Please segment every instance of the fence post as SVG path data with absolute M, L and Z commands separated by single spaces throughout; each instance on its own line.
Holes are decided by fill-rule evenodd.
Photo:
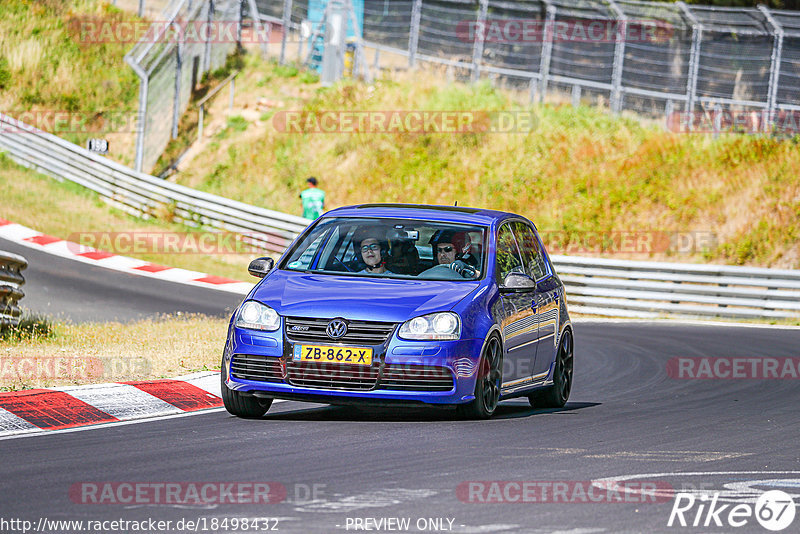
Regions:
M 624 64 L 625 42 L 627 38 L 627 17 L 614 0 L 608 0 L 609 5 L 614 12 L 618 23 L 615 39 L 615 51 L 612 72 L 612 80 L 611 109 L 613 113 L 620 113 L 622 105 L 622 77 Z
M 184 44 L 185 36 L 181 35 L 176 50 L 176 62 L 173 106 L 172 129 L 172 138 L 175 139 L 178 137 L 178 126 L 181 113 L 180 104 L 181 85 L 183 54 L 184 56 Z
M 421 16 L 421 8 L 422 0 L 414 0 L 412 12 L 411 23 L 409 38 L 408 61 L 409 67 L 414 69 L 418 45 Z
M 206 40 L 204 52 L 204 72 L 209 71 L 211 63 L 211 33 L 213 32 L 208 31 L 206 36 Z M 208 28 L 212 27 L 215 8 L 215 4 L 214 0 L 209 0 L 208 5 L 208 9 L 207 20 Z
M 476 25 L 474 34 L 475 38 L 473 50 L 472 67 L 472 82 L 478 81 L 480 74 L 480 65 L 484 49 L 485 30 L 485 26 L 488 9 L 488 0 L 480 0 L 479 10 L 478 11 Z
M 545 0 L 546 6 L 546 20 L 543 35 L 543 42 L 540 63 L 540 81 L 539 102 L 543 103 L 547 87 L 552 52 L 554 27 L 556 12 L 556 7 L 550 1 Z
M 145 0 L 139 0 L 138 7 L 138 15 L 141 19 L 143 17 L 144 13 L 144 8 Z
M 762 5 L 758 5 L 758 9 L 762 12 L 773 29 L 773 46 L 771 58 L 769 84 L 767 106 L 767 120 L 763 130 L 766 132 L 773 126 L 777 97 L 777 92 L 779 85 L 779 79 L 781 67 L 784 32 L 782 26 L 774 18 L 766 6 Z
M 144 145 L 146 136 L 147 116 L 148 80 L 147 76 L 137 64 L 134 68 L 138 75 L 141 71 L 140 78 L 139 103 L 137 117 L 137 132 L 134 169 L 138 172 L 142 172 L 144 152 Z
M 237 52 L 240 52 L 242 49 L 242 42 L 241 44 L 242 36 L 242 28 L 244 20 L 244 0 L 239 0 L 238 20 L 237 25 L 237 35 L 236 39 L 237 43 Z
M 282 65 L 285 64 L 286 52 L 289 30 L 291 23 L 292 0 L 284 0 L 283 5 L 283 9 L 282 20 L 283 30 L 279 63 Z M 300 45 L 298 39 L 298 47 Z
M 694 110 L 696 99 L 697 84 L 700 56 L 700 50 L 703 34 L 703 27 L 685 3 L 681 1 L 676 2 L 692 26 L 692 44 L 688 69 L 686 96 L 687 127 L 689 132 L 693 129 L 694 115 Z

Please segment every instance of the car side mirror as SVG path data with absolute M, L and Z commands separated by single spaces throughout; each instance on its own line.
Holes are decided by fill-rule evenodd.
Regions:
M 506 293 L 519 292 L 531 290 L 536 287 L 536 282 L 526 274 L 517 272 L 510 272 L 504 277 L 503 285 L 499 288 L 501 293 Z
M 261 257 L 252 261 L 249 265 L 248 270 L 249 274 L 259 278 L 263 278 L 273 269 L 274 265 L 274 259 L 267 257 Z

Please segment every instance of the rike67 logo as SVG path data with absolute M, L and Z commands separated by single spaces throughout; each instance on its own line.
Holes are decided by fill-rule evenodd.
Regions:
M 795 503 L 789 494 L 780 490 L 771 490 L 761 494 L 755 503 L 725 504 L 719 504 L 719 493 L 715 493 L 710 499 L 707 495 L 703 494 L 698 497 L 690 493 L 677 493 L 668 522 L 668 526 L 717 527 L 727 526 L 737 528 L 747 525 L 754 518 L 763 527 L 771 531 L 781 531 L 791 525 L 795 517 Z

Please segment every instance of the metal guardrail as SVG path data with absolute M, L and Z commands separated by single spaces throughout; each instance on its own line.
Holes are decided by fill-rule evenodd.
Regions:
M 18 305 L 19 300 L 25 295 L 20 286 L 24 285 L 25 281 L 21 271 L 28 267 L 27 260 L 21 256 L 0 250 L 0 326 L 10 325 L 14 325 L 18 324 L 21 311 Z
M 551 259 L 566 286 L 570 311 L 581 313 L 621 317 L 654 318 L 662 316 L 708 316 L 738 318 L 789 318 L 800 317 L 800 270 L 786 270 L 730 266 L 618 260 L 553 255 Z
M 738 318 L 781 318 L 800 317 L 800 270 L 783 270 L 729 266 L 632 261 L 553 255 L 552 259 L 567 288 L 570 310 L 579 313 L 623 317 L 653 318 L 666 315 L 710 316 Z M 0 128 L 0 150 L 5 150 L 15 161 L 61 180 L 72 181 L 95 191 L 110 203 L 132 214 L 148 218 L 167 208 L 175 220 L 251 235 L 253 244 L 272 252 L 281 253 L 310 221 L 303 218 L 265 209 L 168 182 L 137 172 L 50 134 L 39 131 L 0 113 L 0 122 L 15 126 L 13 130 Z
M 7 151 L 9 156 L 23 166 L 37 170 L 60 180 L 68 180 L 93 190 L 111 204 L 131 214 L 148 218 L 168 213 L 173 220 L 194 226 L 201 225 L 221 230 L 247 234 L 252 244 L 267 251 L 282 252 L 296 236 L 311 222 L 307 219 L 254 206 L 162 180 L 133 170 L 49 133 L 43 132 L 0 113 L 0 150 Z

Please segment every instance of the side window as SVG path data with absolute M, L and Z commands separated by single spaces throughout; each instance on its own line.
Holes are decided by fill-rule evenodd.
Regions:
M 535 280 L 542 278 L 547 272 L 545 264 L 545 260 L 538 240 L 532 229 L 526 224 L 522 222 L 513 222 L 512 224 L 515 236 L 520 247 L 526 274 L 530 276 Z
M 524 272 L 521 259 L 514 236 L 509 225 L 505 224 L 498 229 L 497 241 L 496 264 L 496 275 L 498 284 L 502 284 L 505 277 L 509 272 Z

